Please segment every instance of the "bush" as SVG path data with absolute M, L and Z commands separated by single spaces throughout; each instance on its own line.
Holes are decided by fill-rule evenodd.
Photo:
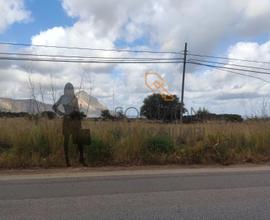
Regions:
M 0 140 L 0 153 L 8 151 L 12 146 L 11 144 L 6 141 Z
M 55 112 L 49 111 L 44 111 L 41 113 L 41 117 L 45 117 L 51 120 L 56 118 L 57 116 Z
M 151 153 L 162 153 L 166 154 L 172 152 L 173 150 L 173 143 L 169 136 L 165 135 L 157 136 L 159 135 L 151 137 L 148 139 L 147 139 L 144 147 L 145 149 L 146 150 Z
M 34 149 L 34 153 L 37 153 L 38 154 L 40 158 L 45 158 L 49 157 L 49 156 L 51 153 L 51 149 L 49 141 L 47 136 L 41 133 L 37 138 L 37 143 L 34 145 L 36 145 Z
M 94 137 L 93 139 L 92 137 L 92 141 L 91 145 L 87 146 L 86 158 L 87 158 L 88 163 L 96 165 L 99 164 L 109 164 L 109 162 L 112 158 L 112 150 L 110 145 L 106 143 L 102 140 Z
M 109 110 L 105 109 L 106 110 L 102 110 L 101 113 L 101 118 L 106 119 L 113 119 L 114 118 L 111 114 Z

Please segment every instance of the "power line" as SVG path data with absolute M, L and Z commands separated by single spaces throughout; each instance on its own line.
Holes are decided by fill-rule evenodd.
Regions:
M 26 53 L 22 53 L 4 52 L 0 52 L 1 55 L 10 55 L 10 57 L 15 56 L 24 56 L 37 57 L 41 57 L 60 58 L 81 58 L 94 59 L 98 59 L 121 60 L 158 60 L 162 61 L 173 60 L 183 60 L 183 58 L 166 58 L 144 57 L 134 57 L 136 58 L 128 57 L 113 57 L 95 56 L 88 56 L 70 55 L 62 55 L 42 54 Z
M 228 70 L 220 69 L 218 69 L 219 71 L 228 72 L 230 73 L 239 75 L 248 77 L 258 79 L 265 82 L 270 83 L 270 81 L 268 81 L 260 77 L 255 76 L 247 74 L 236 72 Z
M 232 63 L 228 63 L 213 61 L 208 60 L 194 59 L 189 59 L 188 61 L 202 62 L 207 63 L 219 64 L 228 66 L 232 66 L 241 67 L 255 69 L 270 70 L 270 68 L 258 67 L 253 66 L 241 65 Z
M 217 69 L 220 71 L 227 72 L 234 74 L 235 74 L 248 77 L 258 79 L 265 82 L 270 83 L 270 81 L 268 81 L 260 77 L 255 76 L 247 74 L 237 72 L 229 70 L 222 69 L 221 67 L 217 66 L 207 65 L 207 67 L 209 67 Z
M 55 62 L 74 63 L 85 63 L 104 64 L 155 64 L 153 63 L 160 64 L 178 63 L 182 63 L 182 61 L 130 61 L 112 60 L 106 60 L 102 61 L 98 60 L 88 60 L 62 59 L 48 59 L 42 58 L 44 59 L 39 58 L 35 58 L 19 57 L 8 57 L 0 56 L 0 60 L 15 61 L 13 60 L 20 61 L 29 61 L 48 62 Z
M 270 73 L 270 72 L 257 71 L 245 69 L 237 68 L 227 67 L 214 65 L 208 64 L 197 62 L 190 62 L 188 63 L 197 65 L 210 67 L 223 69 L 232 70 L 242 71 L 254 73 L 260 74 L 264 74 L 269 75 Z
M 85 63 L 118 64 L 134 64 L 138 63 L 146 64 L 155 63 L 159 64 L 166 63 L 183 63 L 183 58 L 171 58 L 139 57 L 135 58 L 129 57 L 115 57 L 93 56 L 66 55 L 53 55 L 26 53 L 18 53 L 0 52 L 1 55 L 13 55 L 11 56 L 0 56 L 0 60 L 7 60 L 30 61 L 57 62 L 78 63 Z M 183 52 L 169 51 L 162 51 L 140 50 L 116 49 L 93 48 L 85 47 L 58 46 L 54 45 L 32 44 L 22 43 L 4 42 L 0 42 L 0 45 L 10 45 L 15 46 L 36 47 L 53 48 L 62 49 L 85 50 L 95 51 L 116 52 L 141 53 L 166 54 L 172 54 L 183 55 Z M 242 67 L 246 68 L 255 69 L 270 70 L 267 68 L 250 66 L 235 64 L 229 64 L 227 63 L 208 60 L 194 59 L 190 59 L 187 63 L 204 66 L 220 69 L 226 69 L 227 72 L 233 72 L 229 70 L 243 71 L 262 74 L 270 74 L 270 72 L 257 71 L 253 70 L 237 68 L 227 67 L 230 66 Z M 230 58 L 218 56 L 207 55 L 191 53 L 186 54 L 190 56 L 229 60 L 250 62 L 255 63 L 259 63 L 270 64 L 270 62 L 264 61 L 247 60 L 247 59 Z M 228 66 L 222 66 L 207 64 L 208 63 L 226 65 Z M 100 59 L 98 60 L 82 60 L 84 59 Z M 241 75 L 252 76 L 241 73 L 236 73 Z M 36 58 L 34 57 L 49 57 L 47 58 Z M 30 57 L 18 57 L 19 56 L 32 56 Z M 16 55 L 17 57 L 11 57 Z M 257 76 L 252 78 L 258 78 Z
M 137 53 L 143 53 L 162 54 L 172 54 L 183 55 L 184 53 L 185 52 L 169 51 L 163 51 L 143 50 L 139 50 L 119 49 L 115 49 L 95 48 L 84 47 L 68 46 L 58 46 L 54 45 L 34 44 L 20 43 L 8 42 L 0 42 L 0 45 L 10 45 L 15 46 L 34 47 L 54 48 L 60 49 L 64 49 L 81 50 L 100 51 L 109 52 L 118 52 Z M 218 59 L 231 60 L 248 62 L 270 64 L 270 62 L 266 61 L 260 61 L 244 59 L 236 58 L 231 58 L 219 56 L 208 55 L 192 53 L 187 53 L 188 56 L 203 57 Z
M 253 63 L 257 63 L 270 64 L 270 62 L 268 61 L 264 61 L 250 60 L 246 59 L 234 58 L 223 57 L 219 56 L 207 55 L 200 54 L 188 53 L 189 56 L 201 57 L 208 58 L 220 59 L 227 60 L 241 61 Z
M 66 46 L 47 45 L 39 44 L 32 44 L 22 43 L 4 42 L 0 42 L 0 45 L 9 45 L 16 46 L 33 47 L 37 47 L 52 48 L 63 49 L 82 50 L 96 51 L 113 52 L 118 52 L 137 53 L 143 53 L 162 54 L 183 54 L 182 52 L 170 51 L 161 51 L 143 50 L 138 50 L 120 49 L 113 49 L 95 48 L 84 47 Z
M 163 51 L 143 50 L 139 50 L 119 49 L 115 49 L 95 48 L 84 47 L 66 46 L 59 46 L 53 45 L 35 44 L 19 43 L 9 42 L 0 42 L 0 45 L 10 45 L 15 46 L 34 47 L 54 48 L 60 49 L 64 49 L 81 50 L 100 51 L 109 52 L 118 52 L 137 53 L 142 53 L 161 54 L 170 54 L 183 55 L 184 53 L 185 52 L 169 51 Z M 203 57 L 217 59 L 229 60 L 240 61 L 256 63 L 259 63 L 270 64 L 270 62 L 266 61 L 260 61 L 244 59 L 234 58 L 230 58 L 218 56 L 200 54 L 192 53 L 187 53 L 188 56 Z

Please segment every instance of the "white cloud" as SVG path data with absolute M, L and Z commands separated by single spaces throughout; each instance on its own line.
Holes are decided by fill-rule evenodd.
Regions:
M 24 4 L 24 0 L 0 0 L 0 9 L 1 13 L 0 22 L 0 33 L 5 31 L 8 26 L 14 24 L 12 23 L 20 22 L 24 22 L 30 19 L 30 12 L 25 9 Z
M 190 52 L 210 53 L 218 46 L 222 46 L 222 40 L 262 35 L 269 32 L 270 18 L 270 2 L 266 0 L 241 0 L 237 1 L 231 0 L 185 0 L 181 1 L 173 0 L 141 0 L 137 1 L 121 0 L 110 0 L 106 1 L 94 0 L 62 0 L 63 8 L 69 16 L 78 18 L 72 26 L 66 27 L 54 27 L 32 36 L 32 44 L 39 44 L 101 48 L 114 48 L 117 40 L 128 42 L 131 46 L 134 41 L 147 38 L 143 49 L 150 49 L 157 48 L 163 50 L 181 50 L 186 40 L 189 44 Z M 79 88 L 81 76 L 92 74 L 95 79 L 93 95 L 103 98 L 107 105 L 112 105 L 112 94 L 115 89 L 116 104 L 126 106 L 134 105 L 139 106 L 143 99 L 149 92 L 144 83 L 144 71 L 152 70 L 162 73 L 168 82 L 170 90 L 179 93 L 181 86 L 181 71 L 179 65 L 124 65 L 120 66 L 114 65 L 89 64 L 41 63 L 29 63 L 17 64 L 20 71 L 33 72 L 33 79 L 45 84 L 49 82 L 51 73 L 57 82 L 57 89 L 67 81 L 71 81 Z M 214 70 L 203 70 L 193 69 L 189 70 L 186 80 L 186 105 L 196 107 L 205 106 L 214 111 L 221 112 L 227 111 L 245 114 L 245 103 L 268 95 L 270 91 L 268 84 L 252 78 L 246 78 L 226 72 Z M 260 60 L 270 60 L 270 41 L 260 45 L 256 42 L 240 42 L 230 47 L 224 54 L 230 58 L 236 58 Z M 89 51 L 40 48 L 31 48 L 25 50 L 29 52 L 47 54 L 54 54 L 94 56 L 111 56 L 116 54 Z M 88 80 L 84 80 L 84 87 L 89 86 Z M 126 56 L 126 54 L 117 54 L 117 56 Z M 136 49 L 143 47 L 134 45 Z M 154 56 L 146 54 L 142 56 Z
M 259 74 L 247 72 L 242 72 L 242 73 L 265 79 L 268 83 L 261 80 L 242 76 L 224 71 L 212 70 L 210 71 L 205 71 L 202 73 L 192 74 L 188 74 L 187 79 L 187 102 L 193 106 L 205 105 L 217 112 L 237 112 L 243 114 L 254 114 L 254 109 L 262 107 L 258 106 L 258 102 L 266 97 L 269 97 L 270 93 L 270 74 Z M 270 60 L 270 41 L 262 44 L 251 42 L 239 42 L 229 48 L 228 53 L 228 58 L 234 58 L 259 61 L 265 61 Z M 260 63 L 244 62 L 235 60 L 231 60 L 228 64 L 252 66 L 266 69 L 252 69 L 255 70 L 265 72 L 270 72 L 270 64 Z M 250 69 L 246 67 L 245 69 Z
M 247 18 L 257 18 L 258 16 L 267 15 L 269 11 L 270 3 L 268 0 L 260 0 L 256 1 L 252 0 L 239 0 L 233 2 L 234 6 L 240 11 L 242 11 Z
M 268 30 L 270 22 L 270 12 L 269 1 L 265 0 L 242 0 L 238 1 L 230 0 L 195 0 L 188 1 L 166 0 L 131 1 L 125 0 L 119 1 L 115 0 L 111 0 L 104 2 L 97 0 L 63 0 L 62 5 L 70 16 L 77 16 L 82 20 L 87 20 L 92 22 L 102 30 L 110 32 L 112 30 L 120 32 L 118 29 L 126 25 L 126 33 L 127 39 L 130 39 L 130 33 L 138 32 L 147 28 L 148 34 L 161 48 L 168 49 L 178 50 L 182 49 L 185 41 L 190 42 L 190 49 L 204 52 L 208 52 L 217 46 L 220 40 L 232 35 L 253 35 Z

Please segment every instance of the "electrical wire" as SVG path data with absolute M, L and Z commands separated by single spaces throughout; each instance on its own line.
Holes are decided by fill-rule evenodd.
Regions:
M 144 53 L 163 54 L 183 54 L 183 52 L 169 51 L 161 51 L 143 50 L 138 50 L 120 49 L 113 49 L 95 48 L 84 47 L 66 46 L 47 45 L 41 44 L 32 44 L 22 43 L 4 42 L 0 42 L 0 45 L 8 45 L 15 46 L 34 47 L 39 47 L 50 48 L 63 49 L 82 50 L 98 51 L 111 52 L 118 52 L 137 53 Z
M 19 57 L 8 57 L 0 56 L 0 60 L 17 61 L 36 61 L 51 62 L 55 62 L 74 63 L 86 63 L 105 64 L 147 64 L 153 64 L 155 63 L 159 64 L 174 63 L 182 63 L 182 61 L 131 61 L 113 60 L 106 60 L 102 61 L 98 60 L 82 60 L 76 59 L 78 60 L 72 59 L 48 59 L 42 58 L 44 59 L 39 58 L 35 58 Z
M 196 62 L 201 62 L 208 63 L 219 64 L 228 66 L 232 66 L 241 67 L 255 69 L 270 70 L 270 68 L 259 67 L 243 65 L 236 64 L 232 63 L 228 63 L 213 61 L 208 60 L 194 59 L 190 59 L 187 61 Z
M 232 58 L 217 56 L 209 55 L 197 54 L 191 53 L 187 53 L 187 55 L 191 56 L 200 57 L 209 58 L 218 59 L 229 60 L 240 61 L 253 63 L 257 63 L 270 64 L 270 62 L 268 61 L 262 61 L 252 60 L 244 59 L 236 58 Z
M 162 58 L 148 57 L 150 58 L 144 57 L 134 57 L 136 58 L 128 57 L 113 57 L 95 56 L 87 56 L 69 55 L 62 55 L 42 54 L 24 53 L 3 52 L 0 52 L 0 55 L 9 55 L 10 57 L 19 56 L 24 56 L 37 57 L 41 57 L 60 58 L 78 58 L 97 59 L 102 59 L 107 60 L 105 59 L 114 60 L 153 60 L 162 60 L 160 61 L 169 60 L 183 60 L 183 58 Z
M 245 69 L 238 68 L 234 68 L 222 66 L 213 65 L 209 64 L 206 64 L 198 62 L 188 62 L 188 63 L 197 65 L 210 67 L 223 69 L 232 70 L 242 71 L 254 73 L 261 74 L 269 75 L 270 73 L 270 72 L 257 71 Z
M 239 75 L 248 77 L 258 79 L 267 83 L 270 83 L 270 81 L 268 81 L 260 77 L 255 76 L 247 74 L 245 74 L 241 73 L 228 70 L 220 69 L 218 69 L 219 71 L 228 72 L 230 73 Z
M 259 77 L 252 75 L 241 73 L 229 70 L 226 70 L 216 66 L 207 65 L 207 67 L 211 67 L 212 68 L 220 70 L 218 71 L 228 72 L 230 73 L 239 75 L 248 77 L 258 79 L 267 83 L 270 83 L 270 81 L 267 80 L 260 77 Z

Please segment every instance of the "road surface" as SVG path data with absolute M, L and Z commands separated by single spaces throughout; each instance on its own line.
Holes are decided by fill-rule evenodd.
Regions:
M 37 178 L 33 175 L 9 175 L 0 175 L 0 219 L 6 220 L 13 219 L 110 219 L 209 219 L 270 219 L 270 167 L 265 167 L 261 169 L 252 169 L 248 168 L 234 169 L 192 169 L 184 171 L 175 169 L 172 171 L 168 170 L 154 171 L 148 170 L 147 172 L 137 171 L 97 173 L 93 175 L 86 173 L 79 175 L 64 177 L 60 175 L 52 176 L 41 175 Z

